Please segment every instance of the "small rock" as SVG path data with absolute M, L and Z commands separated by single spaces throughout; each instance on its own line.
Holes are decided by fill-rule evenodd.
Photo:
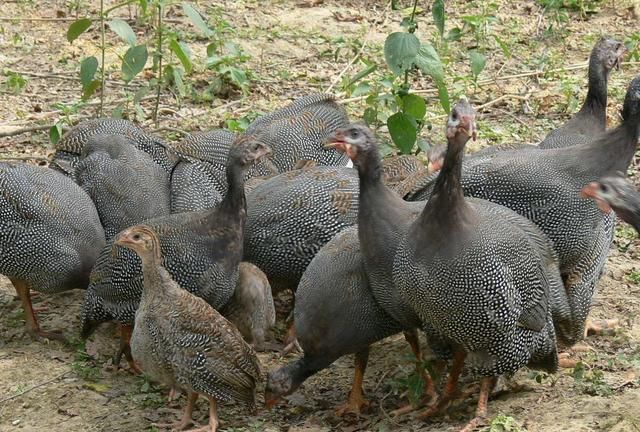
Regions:
M 13 426 L 16 426 L 22 421 L 19 419 L 15 420 L 12 423 Z

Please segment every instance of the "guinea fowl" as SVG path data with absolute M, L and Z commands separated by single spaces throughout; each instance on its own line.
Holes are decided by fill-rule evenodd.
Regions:
M 603 212 L 608 213 L 613 209 L 618 217 L 633 226 L 636 231 L 640 233 L 640 195 L 632 183 L 628 182 L 622 175 L 614 175 L 610 176 L 606 176 L 585 186 L 581 192 L 583 196 L 594 200 L 598 206 Z
M 51 169 L 23 164 L 0 163 L 0 273 L 8 277 L 14 286 L 25 310 L 27 331 L 35 337 L 62 339 L 62 334 L 40 330 L 31 301 L 30 290 L 46 293 L 54 293 L 75 288 L 86 288 L 89 282 L 89 273 L 106 241 L 96 208 L 87 194 L 69 178 Z
M 62 136 L 55 146 L 56 151 L 50 163 L 50 167 L 67 174 L 72 173 L 73 169 L 79 160 L 84 147 L 91 136 L 100 134 L 119 135 L 127 138 L 139 149 L 149 154 L 156 163 L 162 167 L 165 171 L 170 172 L 173 166 L 173 161 L 167 150 L 168 146 L 164 141 L 157 137 L 148 133 L 131 122 L 123 119 L 101 118 L 84 121 L 77 125 Z
M 192 135 L 172 147 L 179 159 L 171 174 L 171 213 L 200 210 L 215 207 L 221 202 L 227 191 L 227 184 L 225 169 L 228 154 L 231 146 L 236 137 L 234 133 L 224 130 L 215 130 L 204 133 Z
M 399 155 L 386 158 L 382 162 L 382 172 L 383 182 L 390 188 L 399 195 L 403 196 L 413 188 L 413 182 L 423 177 L 432 167 L 426 167 L 416 156 L 410 155 Z
M 601 38 L 590 53 L 588 75 L 588 92 L 585 100 L 580 110 L 567 122 L 561 127 L 550 132 L 538 146 L 543 149 L 568 147 L 573 145 L 587 143 L 591 141 L 600 133 L 606 129 L 607 90 L 609 73 L 615 67 L 619 68 L 620 63 L 626 51 L 624 44 L 613 39 Z
M 133 250 L 141 258 L 144 286 L 139 306 L 135 316 L 135 325 L 131 340 L 132 353 L 147 374 L 167 385 L 187 389 L 187 404 L 181 421 L 175 427 L 179 430 L 183 430 L 192 423 L 192 411 L 199 395 L 203 395 L 209 399 L 209 426 L 211 431 L 216 432 L 218 425 L 217 402 L 237 399 L 247 404 L 251 410 L 255 412 L 255 387 L 261 376 L 260 366 L 254 350 L 245 343 L 237 329 L 205 301 L 179 286 L 162 264 L 160 239 L 150 226 L 140 225 L 127 229 L 118 235 L 116 244 Z
M 265 350 L 265 338 L 275 324 L 276 314 L 270 285 L 266 276 L 259 268 L 249 262 L 240 262 L 238 281 L 232 297 L 220 312 L 228 320 L 236 326 L 247 343 L 251 344 L 257 351 Z
M 234 143 L 229 154 L 226 171 L 229 188 L 225 197 L 218 207 L 199 211 L 174 214 L 151 219 L 144 223 L 157 232 L 162 250 L 164 265 L 175 280 L 186 290 L 201 297 L 217 310 L 223 307 L 231 298 L 238 279 L 238 266 L 242 259 L 244 227 L 246 218 L 246 204 L 243 186 L 245 170 L 255 161 L 268 154 L 270 150 L 265 145 L 240 136 Z M 125 326 L 119 354 L 127 354 L 127 329 L 132 323 L 142 290 L 141 267 L 140 261 L 133 252 L 115 245 L 108 245 L 102 252 L 91 274 L 91 282 L 84 300 L 82 318 L 82 337 L 87 338 L 99 323 L 113 320 Z
M 362 382 L 368 358 L 370 345 L 402 330 L 401 326 L 377 304 L 371 293 L 363 263 L 356 225 L 341 231 L 319 250 L 303 274 L 296 292 L 296 304 L 294 310 L 294 322 L 297 338 L 304 352 L 303 357 L 267 374 L 265 401 L 268 407 L 273 406 L 280 398 L 295 392 L 307 378 L 326 368 L 339 358 L 348 354 L 356 353 L 356 370 L 352 387 L 347 403 L 338 408 L 339 416 L 348 412 L 359 413 L 367 404 L 362 391 Z
M 541 228 L 553 243 L 559 259 L 561 272 L 571 307 L 573 324 L 568 332 L 558 329 L 558 336 L 563 344 L 572 345 L 583 338 L 586 319 L 591 306 L 597 283 L 602 273 L 613 236 L 614 215 L 603 214 L 592 201 L 580 197 L 579 193 L 583 186 L 604 176 L 620 172 L 625 172 L 633 157 L 638 142 L 640 119 L 640 77 L 636 77 L 630 84 L 626 94 L 622 115 L 622 124 L 605 132 L 589 143 L 558 149 L 524 149 L 501 152 L 482 158 L 467 158 L 463 161 L 461 182 L 465 195 L 486 199 L 505 206 L 528 218 Z M 431 177 L 426 179 L 417 190 L 408 195 L 409 200 L 424 200 L 430 196 L 434 183 Z
M 462 159 L 465 144 L 475 133 L 475 113 L 466 100 L 460 100 L 451 111 L 447 125 L 448 147 L 443 166 L 436 181 L 431 198 L 404 237 L 393 262 L 393 278 L 406 303 L 411 305 L 437 355 L 445 358 L 454 351 L 454 362 L 441 400 L 423 415 L 428 416 L 440 411 L 454 397 L 458 377 L 465 362 L 472 374 L 483 376 L 476 416 L 463 430 L 471 431 L 485 420 L 488 397 L 498 375 L 514 372 L 526 365 L 554 372 L 558 363 L 551 297 L 562 293 L 562 285 L 557 266 L 553 266 L 553 250 L 551 244 L 533 223 L 505 207 L 481 200 L 465 198 L 460 182 Z
M 83 151 L 82 159 L 77 163 L 74 175 L 76 181 L 89 195 L 95 203 L 108 241 L 123 229 L 153 217 L 169 214 L 169 187 L 168 174 L 159 165 L 154 162 L 149 154 L 135 148 L 129 139 L 123 136 L 99 134 L 89 137 Z
M 344 126 L 349 122 L 344 108 L 336 102 L 333 95 L 325 94 L 311 94 L 299 98 L 286 107 L 265 115 L 253 121 L 245 131 L 245 135 L 265 144 L 272 148 L 273 152 L 270 157 L 257 164 L 247 172 L 247 177 L 262 176 L 269 176 L 292 170 L 300 160 L 311 160 L 322 166 L 344 166 L 348 160 L 338 152 L 323 147 L 325 137 L 338 128 Z

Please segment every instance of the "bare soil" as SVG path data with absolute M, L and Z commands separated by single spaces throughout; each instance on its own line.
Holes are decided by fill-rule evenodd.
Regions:
M 535 142 L 569 115 L 586 94 L 586 68 L 563 68 L 584 63 L 593 44 L 602 33 L 622 39 L 639 35 L 635 1 L 569 2 L 596 5 L 596 13 L 567 12 L 569 21 L 560 24 L 536 2 L 496 2 L 447 2 L 447 29 L 463 25 L 463 16 L 494 16 L 484 34 L 464 29 L 462 39 L 440 53 L 447 61 L 448 84 L 453 94 L 468 93 L 476 106 L 487 104 L 482 111 L 478 147 L 509 141 Z M 273 109 L 302 94 L 331 88 L 345 98 L 339 74 L 349 77 L 365 67 L 360 63 L 347 67 L 358 51 L 384 68 L 381 48 L 387 33 L 400 30 L 401 12 L 391 10 L 384 1 L 238 1 L 232 2 L 199 1 L 198 8 L 210 14 L 218 12 L 235 30 L 226 36 L 238 42 L 251 57 L 244 66 L 251 71 L 252 85 L 247 96 L 232 92 L 229 99 L 203 103 L 187 98 L 177 100 L 172 92 L 162 92 L 159 127 L 142 117 L 150 116 L 154 102 L 146 100 L 137 116 L 144 126 L 174 141 L 185 131 L 207 130 L 223 126 L 227 119 L 237 119 Z M 113 326 L 105 325 L 84 345 L 77 340 L 82 290 L 37 297 L 35 303 L 50 308 L 39 315 L 43 328 L 64 330 L 72 339 L 72 344 L 34 342 L 25 334 L 23 312 L 8 280 L 0 277 L 0 431 L 123 431 L 154 430 L 150 423 L 173 421 L 185 397 L 170 405 L 166 400 L 168 391 L 124 370 L 115 371 L 110 359 L 117 345 Z M 566 431 L 640 431 L 640 325 L 636 318 L 640 312 L 640 244 L 631 228 L 621 225 L 593 308 L 593 318 L 619 318 L 622 327 L 605 336 L 591 337 L 572 353 L 582 366 L 547 376 L 523 369 L 511 380 L 520 388 L 498 394 L 490 403 L 491 430 Z M 79 99 L 78 62 L 84 56 L 97 53 L 98 32 L 91 32 L 70 45 L 64 37 L 69 22 L 58 19 L 75 15 L 67 6 L 71 1 L 5 1 L 0 12 L 0 64 L 5 73 L 0 79 L 0 158 L 32 158 L 29 163 L 47 163 L 39 159 L 52 153 L 46 129 L 17 133 L 18 129 L 50 125 L 65 115 L 56 102 L 71 104 Z M 360 416 L 336 417 L 333 409 L 347 398 L 353 371 L 353 357 L 345 357 L 307 381 L 300 390 L 272 410 L 249 416 L 242 406 L 230 404 L 221 407 L 222 431 L 451 431 L 459 429 L 473 414 L 475 399 L 471 397 L 452 408 L 447 416 L 424 422 L 408 416 L 391 418 L 389 412 L 407 402 L 405 380 L 412 372 L 411 351 L 399 335 L 374 345 L 365 379 L 365 393 L 372 402 L 371 409 Z M 120 85 L 117 55 L 123 52 L 123 43 L 109 33 L 107 60 L 114 83 L 107 86 L 108 107 L 146 80 L 135 80 L 132 88 Z M 628 81 L 637 74 L 638 64 L 633 61 L 611 75 L 609 118 L 614 125 Z M 194 56 L 204 52 L 206 44 L 176 6 L 167 17 L 179 21 L 168 24 L 188 35 Z M 477 89 L 469 78 L 468 48 L 485 47 L 488 65 L 481 75 Z M 439 105 L 433 93 L 427 95 L 434 128 L 424 136 L 433 143 L 442 141 Z M 420 14 L 418 36 L 424 41 L 434 39 L 436 31 L 428 9 Z M 295 359 L 297 353 L 281 359 L 277 353 L 261 353 L 260 358 L 265 371 Z M 197 63 L 194 75 L 186 79 L 196 86 L 212 79 L 212 73 Z M 75 121 L 94 114 L 98 103 L 92 98 L 90 104 L 69 114 Z M 10 69 L 28 80 L 19 93 L 8 88 Z M 366 107 L 361 99 L 345 105 L 355 119 Z M 96 16 L 98 1 L 84 2 L 80 15 Z M 205 402 L 200 401 L 195 417 L 205 423 L 207 415 Z M 415 81 L 414 89 L 432 89 L 428 78 Z M 498 47 L 494 34 L 509 47 L 509 56 Z M 148 36 L 143 25 L 136 27 L 139 39 Z M 498 423 L 515 422 L 511 429 Z M 540 75 L 531 72 L 557 70 Z

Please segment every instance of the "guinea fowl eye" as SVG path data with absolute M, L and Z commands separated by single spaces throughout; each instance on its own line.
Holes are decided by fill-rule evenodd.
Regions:
M 351 134 L 351 138 L 357 138 L 359 135 L 359 131 L 355 130 L 352 130 L 350 136 Z
M 133 239 L 137 241 L 138 240 L 140 240 L 140 235 L 138 234 L 134 234 L 133 237 Z
M 607 193 L 609 189 L 609 187 L 607 185 L 603 184 L 601 184 L 600 188 L 602 192 Z

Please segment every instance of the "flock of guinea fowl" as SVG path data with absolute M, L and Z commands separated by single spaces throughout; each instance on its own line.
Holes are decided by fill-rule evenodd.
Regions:
M 102 119 L 79 124 L 62 138 L 50 167 L 0 162 L 0 272 L 12 281 L 25 309 L 27 329 L 36 338 L 61 338 L 61 334 L 39 328 L 29 291 L 53 292 L 88 287 L 81 321 L 85 338 L 102 322 L 115 321 L 122 330 L 119 357 L 124 353 L 130 365 L 175 390 L 185 390 L 187 403 L 182 419 L 171 427 L 182 430 L 192 425 L 192 412 L 199 395 L 209 399 L 209 424 L 202 429 L 218 429 L 217 403 L 236 399 L 256 410 L 256 386 L 264 377 L 254 349 L 263 349 L 276 318 L 271 289 L 294 289 L 293 321 L 284 344 L 303 349 L 301 358 L 266 374 L 265 403 L 269 408 L 342 355 L 355 353 L 356 369 L 352 390 L 338 413 L 358 412 L 367 405 L 361 389 L 370 344 L 403 331 L 416 356 L 416 367 L 424 382 L 424 396 L 419 405 L 398 408 L 398 416 L 420 407 L 421 419 L 437 415 L 460 395 L 458 380 L 464 370 L 481 381 L 476 416 L 461 429 L 470 432 L 485 422 L 488 398 L 499 376 L 512 374 L 524 366 L 554 372 L 562 363 L 558 353 L 582 339 L 590 324 L 587 317 L 612 242 L 615 214 L 637 227 L 638 201 L 635 190 L 619 173 L 626 172 L 636 148 L 640 115 L 640 76 L 628 85 L 620 125 L 606 130 L 607 85 L 609 73 L 618 66 L 625 51 L 623 44 L 603 37 L 590 55 L 588 94 L 580 111 L 538 145 L 495 146 L 463 157 L 466 142 L 476 137 L 475 110 L 462 98 L 449 112 L 445 131 L 447 150 L 430 156 L 429 170 L 414 156 L 381 159 L 374 133 L 363 124 L 351 124 L 330 95 L 310 95 L 255 121 L 243 135 L 216 130 L 172 146 L 125 121 Z M 433 377 L 424 368 L 417 330 L 421 330 L 433 355 Z

